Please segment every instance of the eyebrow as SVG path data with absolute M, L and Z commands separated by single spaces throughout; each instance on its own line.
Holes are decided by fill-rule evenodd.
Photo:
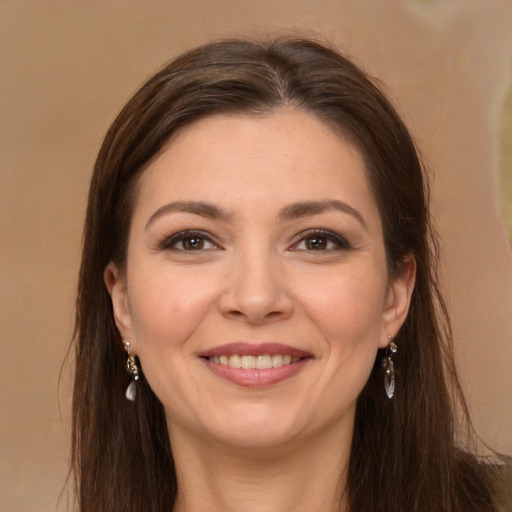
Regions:
M 144 229 L 146 230 L 160 217 L 169 213 L 176 212 L 183 212 L 195 214 L 204 217 L 214 219 L 226 219 L 231 216 L 228 212 L 210 203 L 199 201 L 175 201 L 167 204 L 157 209 L 149 218 Z
M 336 210 L 353 216 L 367 230 L 367 226 L 365 220 L 358 210 L 346 203 L 341 201 L 332 199 L 333 200 L 300 202 L 289 205 L 281 209 L 279 213 L 279 218 L 281 222 L 293 220 L 298 218 L 317 215 L 332 210 Z M 144 229 L 146 230 L 160 217 L 173 212 L 185 212 L 216 220 L 226 220 L 230 218 L 232 214 L 213 204 L 201 201 L 175 201 L 167 204 L 157 209 L 149 218 Z
M 281 221 L 287 221 L 302 217 L 317 215 L 332 210 L 337 210 L 352 216 L 367 230 L 367 226 L 365 220 L 361 213 L 358 210 L 346 203 L 338 200 L 332 199 L 333 200 L 303 202 L 295 203 L 285 207 L 281 210 L 279 215 Z

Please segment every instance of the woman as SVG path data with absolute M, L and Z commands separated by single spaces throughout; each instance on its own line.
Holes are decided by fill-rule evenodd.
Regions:
M 435 277 L 436 246 L 429 223 L 426 184 L 414 145 L 402 121 L 375 85 L 349 61 L 329 48 L 308 40 L 280 39 L 263 44 L 241 40 L 220 41 L 188 52 L 164 67 L 136 93 L 113 123 L 100 150 L 90 188 L 77 307 L 73 461 L 81 511 L 239 511 L 497 511 L 492 495 L 490 474 L 467 449 L 471 428 L 453 364 L 450 326 Z

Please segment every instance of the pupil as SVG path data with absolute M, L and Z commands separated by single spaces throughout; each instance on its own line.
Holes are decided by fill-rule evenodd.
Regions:
M 325 238 L 311 238 L 307 240 L 306 244 L 308 249 L 315 250 L 321 250 L 326 248 L 327 243 Z
M 187 238 L 183 240 L 183 245 L 184 249 L 191 250 L 195 250 L 202 249 L 204 244 L 203 239 L 202 239 L 198 237 L 190 237 L 192 238 Z

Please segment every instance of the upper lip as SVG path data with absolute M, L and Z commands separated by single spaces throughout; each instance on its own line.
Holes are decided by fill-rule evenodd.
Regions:
M 275 355 L 277 354 L 303 358 L 312 356 L 313 354 L 289 345 L 275 342 L 250 343 L 248 342 L 240 341 L 216 346 L 200 353 L 198 357 L 208 357 L 238 355 L 256 356 L 269 354 L 270 355 Z

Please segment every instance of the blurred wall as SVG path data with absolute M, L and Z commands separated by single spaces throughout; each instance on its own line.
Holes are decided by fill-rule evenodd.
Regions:
M 218 36 L 288 30 L 315 30 L 332 40 L 383 81 L 416 137 L 433 176 L 433 209 L 443 240 L 443 267 L 444 285 L 454 322 L 457 354 L 476 423 L 484 439 L 495 447 L 512 454 L 512 256 L 506 232 L 512 237 L 512 6 L 511 0 L 311 0 L 93 1 L 52 1 L 0 0 L 0 354 L 0 512 L 53 511 L 65 479 L 68 458 L 71 367 L 65 365 L 58 394 L 59 373 L 72 332 L 74 296 L 86 192 L 92 165 L 103 134 L 125 100 L 155 68 L 172 56 L 196 44 Z

